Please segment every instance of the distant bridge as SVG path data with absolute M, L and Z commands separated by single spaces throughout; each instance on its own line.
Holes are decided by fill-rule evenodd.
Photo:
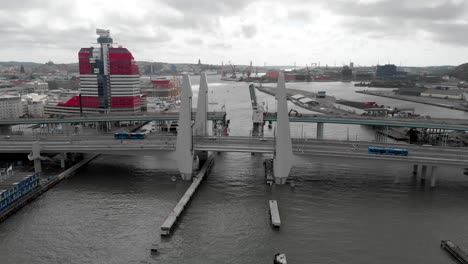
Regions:
M 133 115 L 104 114 L 100 115 L 67 116 L 59 118 L 28 118 L 6 119 L 0 119 L 0 125 L 8 125 L 31 124 L 46 124 L 69 123 L 81 123 L 104 122 L 133 121 L 175 121 L 179 120 L 179 113 L 175 112 L 165 112 L 161 113 L 141 113 Z M 226 112 L 208 112 L 207 114 L 208 120 L 215 121 L 226 121 Z M 192 119 L 196 118 L 195 117 L 195 112 L 192 113 Z
M 464 119 L 431 118 L 428 119 L 424 118 L 398 118 L 382 117 L 336 116 L 316 114 L 301 114 L 288 117 L 290 122 L 303 122 L 320 123 L 343 124 L 360 125 L 379 126 L 398 127 L 419 128 L 438 129 L 464 131 L 468 131 L 468 120 Z M 265 113 L 264 121 L 276 121 L 276 113 Z

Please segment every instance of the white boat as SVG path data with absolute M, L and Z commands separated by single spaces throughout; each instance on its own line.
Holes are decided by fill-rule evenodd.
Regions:
M 286 258 L 285 254 L 279 253 L 275 255 L 274 264 L 287 264 Z

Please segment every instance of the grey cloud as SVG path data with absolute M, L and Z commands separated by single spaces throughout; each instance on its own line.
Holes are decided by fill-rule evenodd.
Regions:
M 201 38 L 195 37 L 189 37 L 191 38 L 186 38 L 185 41 L 187 44 L 192 45 L 201 45 L 203 44 L 203 40 Z
M 465 46 L 468 41 L 468 35 L 465 33 L 468 32 L 468 24 L 464 24 L 442 23 L 429 23 L 424 29 L 425 31 L 430 33 L 434 39 L 440 42 L 447 42 L 456 45 Z
M 163 0 L 166 4 L 182 12 L 187 13 L 192 13 L 192 15 L 201 15 L 208 14 L 216 16 L 216 15 L 231 14 L 244 9 L 245 6 L 252 2 L 248 0 L 225 0 L 221 1 L 205 0 L 199 0 L 195 1 L 191 0 Z
M 232 47 L 232 45 L 231 44 L 221 43 L 212 43 L 207 46 L 213 49 L 231 49 Z
M 346 1 L 340 0 L 342 1 L 334 1 L 329 4 L 329 7 L 334 11 L 339 14 L 347 16 L 368 17 L 390 17 L 415 20 L 416 19 L 439 20 L 450 20 L 462 16 L 466 11 L 467 3 L 464 1 L 457 1 L 449 0 L 439 1 L 429 0 L 423 1 L 389 0 L 385 0 L 369 3 L 360 2 L 356 0 Z
M 466 1 L 453 1 L 449 0 L 441 1 L 424 1 L 420 0 L 408 1 L 383 0 L 378 2 L 368 3 L 361 3 L 354 0 L 352 1 L 339 1 L 329 5 L 335 13 L 339 14 L 345 17 L 342 24 L 350 33 L 366 35 L 371 38 L 390 38 L 413 37 L 419 33 L 424 32 L 429 33 L 432 39 L 440 42 L 455 45 L 459 45 L 468 39 L 463 33 L 467 30 L 466 22 L 461 24 L 453 21 L 467 21 L 466 13 L 468 5 Z
M 257 32 L 257 29 L 255 25 L 244 25 L 241 27 L 242 33 L 242 35 L 247 38 L 251 38 L 255 36 Z
M 310 20 L 312 18 L 311 13 L 310 11 L 306 10 L 296 10 L 288 12 L 288 19 L 291 20 L 295 21 L 306 22 Z

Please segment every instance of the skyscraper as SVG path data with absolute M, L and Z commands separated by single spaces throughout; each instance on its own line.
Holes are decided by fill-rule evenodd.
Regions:
M 99 36 L 97 40 L 99 47 L 82 48 L 79 52 L 80 88 L 81 97 L 75 96 L 65 103 L 58 104 L 61 106 L 78 107 L 99 109 L 100 113 L 117 112 L 137 112 L 141 110 L 139 70 L 133 56 L 126 48 L 113 46 L 113 40 L 110 36 L 109 30 L 96 29 L 97 36 Z

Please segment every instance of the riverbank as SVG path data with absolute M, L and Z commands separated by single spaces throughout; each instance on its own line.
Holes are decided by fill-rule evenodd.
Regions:
M 77 163 L 61 173 L 57 175 L 52 177 L 43 183 L 38 187 L 11 205 L 6 209 L 2 212 L 0 212 L 0 222 L 2 222 L 17 211 L 26 205 L 57 184 L 62 180 L 69 177 L 76 171 L 100 155 L 96 154 L 91 155 L 86 157 L 82 160 Z
M 458 110 L 468 112 L 468 107 L 464 106 L 462 101 L 458 100 L 439 99 L 435 98 L 415 96 L 397 95 L 392 92 L 384 91 L 374 91 L 364 90 L 355 92 L 357 93 L 376 96 L 394 99 L 406 101 L 419 103 L 423 104 L 436 106 L 445 108 Z M 451 104 L 437 102 L 440 100 L 445 100 L 443 101 Z

